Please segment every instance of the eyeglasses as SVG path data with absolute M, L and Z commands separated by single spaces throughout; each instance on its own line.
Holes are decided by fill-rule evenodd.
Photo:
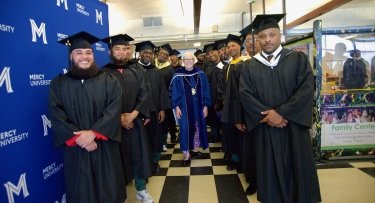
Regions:
M 194 61 L 196 59 L 187 58 L 182 60 L 186 61 Z

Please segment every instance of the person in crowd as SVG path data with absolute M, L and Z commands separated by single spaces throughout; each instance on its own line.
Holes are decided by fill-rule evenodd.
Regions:
M 180 148 L 184 156 L 183 161 L 183 165 L 186 166 L 190 165 L 191 157 L 200 155 L 198 148 L 200 147 L 204 149 L 208 148 L 207 129 L 205 118 L 207 118 L 208 108 L 211 104 L 211 100 L 209 87 L 207 79 L 203 71 L 196 67 L 194 67 L 194 63 L 195 59 L 193 53 L 189 52 L 186 52 L 183 57 L 184 67 L 177 70 L 173 77 L 171 82 L 172 106 L 175 110 L 176 117 L 178 120 L 180 128 Z
M 173 50 L 169 43 L 167 43 L 158 47 L 158 51 L 157 56 L 155 60 L 155 65 L 162 74 L 165 86 L 169 92 L 169 88 L 172 77 L 175 71 L 173 67 L 170 63 L 169 61 L 169 57 Z M 171 143 L 177 143 L 177 133 L 176 122 L 174 117 L 173 110 L 169 108 L 165 110 L 165 120 L 163 123 L 162 137 L 164 138 L 163 152 L 167 150 L 166 144 L 167 142 L 168 132 L 170 135 L 170 139 Z
M 255 135 L 253 135 L 251 131 L 246 131 L 245 120 L 243 112 L 243 106 L 248 104 L 241 104 L 239 109 L 240 119 L 236 124 L 237 130 L 243 130 L 245 133 L 243 137 L 242 146 L 243 150 L 242 153 L 243 161 L 242 165 L 246 179 L 250 183 L 246 189 L 246 195 L 253 195 L 256 191 L 256 173 L 255 150 Z M 243 39 L 245 47 L 249 56 L 252 57 L 261 51 L 261 49 L 257 38 L 258 38 L 253 27 L 253 24 L 250 24 L 240 31 L 241 35 L 241 39 Z M 236 85 L 237 91 L 238 91 L 239 82 L 240 74 L 242 70 L 243 66 L 239 66 L 235 71 L 234 77 Z
M 257 199 L 261 202 L 281 202 L 285 203 L 302 202 L 321 202 L 319 184 L 316 167 L 313 156 L 312 144 L 309 129 L 312 125 L 312 117 L 314 94 L 314 75 L 307 56 L 304 53 L 281 48 L 281 35 L 278 23 L 286 14 L 269 14 L 267 15 L 257 15 L 253 22 L 253 26 L 257 30 L 258 38 L 262 51 L 249 60 L 241 71 L 239 89 L 240 99 L 243 105 L 246 122 L 246 130 L 251 132 L 255 135 L 257 182 Z
M 359 50 L 352 50 L 350 53 L 351 58 L 349 58 L 345 61 L 343 69 L 343 78 L 342 82 L 345 89 L 360 89 L 364 88 L 368 81 L 368 77 L 366 71 L 366 65 L 365 61 L 361 56 L 361 51 Z
M 101 40 L 107 43 L 109 48 L 110 62 L 102 67 L 103 71 L 111 73 L 121 83 L 122 97 L 122 112 L 121 116 L 122 134 L 122 143 L 121 147 L 123 167 L 126 175 L 126 182 L 128 183 L 134 178 L 136 190 L 136 198 L 146 203 L 152 203 L 153 199 L 146 189 L 146 179 L 151 176 L 151 165 L 152 161 L 150 156 L 148 144 L 149 144 L 145 126 L 149 120 L 149 107 L 147 101 L 148 96 L 144 76 L 144 70 L 140 64 L 136 61 L 131 59 L 133 50 L 129 42 L 134 39 L 126 34 L 118 34 L 120 35 L 111 36 Z
M 209 64 L 206 69 L 206 74 L 210 87 L 211 98 L 212 104 L 208 109 L 207 124 L 210 126 L 211 130 L 209 138 L 209 142 L 214 143 L 217 141 L 221 140 L 221 120 L 220 122 L 222 105 L 218 97 L 217 90 L 219 78 L 224 65 L 221 61 L 216 48 L 215 43 L 211 43 L 204 46 L 204 52 L 206 55 L 207 60 Z
M 153 173 L 155 174 L 160 171 L 160 167 L 158 163 L 161 157 L 162 147 L 164 143 L 164 139 L 162 137 L 162 123 L 165 118 L 165 109 L 170 108 L 170 103 L 169 96 L 163 81 L 161 73 L 152 63 L 152 59 L 153 51 L 156 47 L 151 41 L 143 41 L 135 44 L 136 47 L 135 51 L 140 53 L 140 58 L 138 62 L 145 70 L 145 78 L 147 90 L 149 96 L 148 98 L 150 118 L 150 122 L 145 126 L 150 143 L 150 150 L 152 154 L 153 168 Z
M 178 70 L 177 69 L 182 67 L 180 63 L 179 56 L 181 54 L 178 50 L 174 49 L 173 50 L 170 56 L 170 62 L 174 69 L 174 70 Z
M 226 41 L 226 39 L 220 39 L 222 40 L 218 40 L 214 42 L 215 44 L 215 46 L 218 52 L 221 62 L 225 65 L 227 65 L 231 60 L 231 56 L 227 54 Z
M 225 153 L 224 158 L 227 164 L 227 170 L 237 170 L 242 173 L 241 161 L 242 157 L 242 140 L 244 132 L 243 125 L 240 116 L 240 101 L 238 95 L 238 83 L 236 78 L 239 77 L 237 72 L 243 64 L 249 57 L 241 56 L 241 44 L 242 44 L 240 36 L 229 34 L 226 40 L 228 54 L 232 59 L 230 63 L 224 66 L 222 73 L 219 79 L 218 89 L 219 99 L 223 104 L 223 107 L 221 120 L 223 128 L 223 146 Z
M 64 169 L 65 175 L 66 197 L 66 202 L 76 202 L 87 203 L 98 202 L 115 203 L 124 202 L 126 198 L 126 192 L 121 167 L 119 146 L 121 141 L 120 126 L 121 100 L 121 91 L 119 82 L 110 74 L 100 71 L 95 62 L 95 58 L 91 44 L 97 42 L 99 39 L 86 32 L 79 32 L 58 42 L 69 46 L 69 58 L 71 62 L 70 70 L 66 74 L 55 77 L 51 82 L 49 92 L 49 111 L 51 115 L 52 128 L 54 132 L 54 143 L 56 147 L 62 147 L 64 151 Z
M 197 61 L 196 62 L 194 65 L 194 67 L 197 67 L 204 71 L 205 71 L 205 55 L 203 51 L 204 50 L 198 49 L 194 52 L 194 56 L 195 56 Z

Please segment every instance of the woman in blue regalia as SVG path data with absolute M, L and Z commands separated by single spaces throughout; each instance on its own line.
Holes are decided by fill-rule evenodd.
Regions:
M 205 119 L 208 113 L 207 107 L 211 104 L 210 92 L 208 82 L 206 76 L 202 70 L 194 66 L 195 60 L 193 53 L 187 51 L 183 57 L 184 67 L 177 70 L 173 76 L 171 83 L 172 107 L 175 111 L 175 114 L 179 124 L 180 130 L 180 148 L 184 155 L 183 163 L 184 167 L 190 164 L 191 156 L 197 156 L 201 154 L 196 150 L 200 147 L 204 149 L 208 147 L 207 131 Z

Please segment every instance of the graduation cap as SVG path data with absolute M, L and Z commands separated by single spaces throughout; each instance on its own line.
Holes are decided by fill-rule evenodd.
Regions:
M 201 49 L 197 49 L 194 53 L 195 56 L 197 57 L 202 54 L 203 54 L 203 51 Z
M 178 50 L 174 49 L 173 49 L 172 53 L 169 55 L 174 55 L 179 56 L 181 54 Z
M 216 51 L 217 50 L 220 50 L 221 48 L 226 47 L 226 39 L 220 39 L 222 40 L 218 40 L 214 42 L 215 46 Z
M 169 55 L 171 55 L 173 51 L 173 50 L 169 43 L 165 43 L 167 44 L 164 44 L 159 47 L 159 51 L 162 50 L 163 50 L 167 51 Z
M 213 50 L 216 50 L 215 43 L 212 43 L 204 45 L 203 51 L 205 52 L 203 53 L 207 53 Z
M 135 51 L 138 52 L 143 50 L 148 49 L 153 51 L 156 47 L 151 41 L 144 41 L 142 42 L 136 43 L 135 46 L 136 46 Z
M 108 44 L 109 47 L 112 47 L 116 45 L 129 45 L 129 42 L 134 40 L 133 38 L 126 34 L 120 34 L 112 36 L 103 39 L 101 40 Z
M 252 23 L 253 27 L 256 29 L 256 33 L 269 28 L 276 28 L 280 29 L 279 25 L 278 24 L 281 19 L 286 15 L 284 14 L 266 14 L 262 15 L 257 15 Z
M 92 49 L 91 44 L 92 44 L 99 41 L 99 38 L 96 37 L 84 31 L 80 31 L 82 32 L 77 33 L 59 41 L 58 42 L 67 46 L 70 47 L 69 52 L 70 53 L 75 49 Z
M 226 39 L 226 43 L 228 44 L 229 42 L 233 42 L 237 43 L 241 46 L 242 44 L 241 37 L 236 35 L 228 34 L 227 38 Z

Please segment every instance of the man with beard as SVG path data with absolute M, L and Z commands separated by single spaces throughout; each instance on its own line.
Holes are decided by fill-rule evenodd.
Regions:
M 103 67 L 103 71 L 109 72 L 114 75 L 116 79 L 120 82 L 122 91 L 122 112 L 121 116 L 122 132 L 122 141 L 121 148 L 123 166 L 126 174 L 126 181 L 127 183 L 131 181 L 133 175 L 135 182 L 135 186 L 137 191 L 136 198 L 147 203 L 154 202 L 151 196 L 146 190 L 146 179 L 151 176 L 151 158 L 149 153 L 148 140 L 147 134 L 144 126 L 149 117 L 149 111 L 147 101 L 146 101 L 148 97 L 144 77 L 144 69 L 134 60 L 130 60 L 132 53 L 132 46 L 128 43 L 134 39 L 125 34 L 120 34 L 103 39 L 103 41 L 107 43 L 109 47 L 111 63 L 108 64 Z
M 209 138 L 209 142 L 214 143 L 220 138 L 220 134 L 221 124 L 220 117 L 222 106 L 222 102 L 219 100 L 217 92 L 218 83 L 220 75 L 224 66 L 224 65 L 221 61 L 216 48 L 215 43 L 211 43 L 204 46 L 204 51 L 209 64 L 206 70 L 206 75 L 210 86 L 210 90 L 211 95 L 212 105 L 208 107 L 207 124 L 211 127 L 211 132 Z
M 145 70 L 145 79 L 147 86 L 148 95 L 149 95 L 148 99 L 150 115 L 150 122 L 146 125 L 146 129 L 147 133 L 150 143 L 150 151 L 152 152 L 153 170 L 154 174 L 158 172 L 160 168 L 158 161 L 160 160 L 163 143 L 166 138 L 162 138 L 162 123 L 165 118 L 165 109 L 170 108 L 170 103 L 169 96 L 167 91 L 163 80 L 161 80 L 162 76 L 160 71 L 157 70 L 155 66 L 150 62 L 152 61 L 153 49 L 157 47 L 150 41 L 146 41 L 135 44 L 136 47 L 135 51 L 140 53 L 140 58 L 138 62 Z
M 218 40 L 214 42 L 215 44 L 216 49 L 218 52 L 221 62 L 225 65 L 227 65 L 231 60 L 231 59 L 230 55 L 227 54 L 226 41 L 226 39 L 220 39 L 222 40 Z
M 112 75 L 101 71 L 96 67 L 93 50 L 90 45 L 99 40 L 95 37 L 85 32 L 80 32 L 58 42 L 70 46 L 70 56 L 71 65 L 70 69 L 66 74 L 58 76 L 52 80 L 49 93 L 49 109 L 51 116 L 52 127 L 54 131 L 54 143 L 56 147 L 62 147 L 64 151 L 64 167 L 66 191 L 66 201 L 70 202 L 93 203 L 91 202 L 110 203 L 115 203 L 124 202 L 126 198 L 125 184 L 122 180 L 124 175 L 121 169 L 119 145 L 121 140 L 120 128 L 121 96 L 120 84 Z
M 169 92 L 169 88 L 172 77 L 175 71 L 169 61 L 169 56 L 173 51 L 171 46 L 167 43 L 160 46 L 157 54 L 157 58 L 155 60 L 155 65 L 162 74 L 165 86 Z M 177 134 L 176 122 L 174 117 L 173 110 L 169 108 L 165 110 L 165 120 L 163 124 L 163 129 L 162 131 L 163 137 L 167 138 L 167 135 L 169 131 L 171 143 L 177 143 L 177 137 L 176 132 Z M 166 144 L 167 140 L 165 139 L 163 147 L 163 151 L 167 151 Z
M 307 56 L 302 52 L 285 49 L 281 47 L 281 35 L 278 23 L 286 14 L 271 14 L 267 15 L 257 15 L 252 23 L 257 31 L 259 41 L 262 51 L 247 62 L 241 72 L 239 89 L 240 97 L 244 109 L 247 131 L 251 131 L 255 137 L 257 182 L 257 200 L 265 203 L 273 202 L 290 203 L 302 202 L 306 203 L 321 202 L 320 192 L 316 166 L 314 162 L 312 144 L 309 129 L 312 125 L 314 92 L 314 75 Z

